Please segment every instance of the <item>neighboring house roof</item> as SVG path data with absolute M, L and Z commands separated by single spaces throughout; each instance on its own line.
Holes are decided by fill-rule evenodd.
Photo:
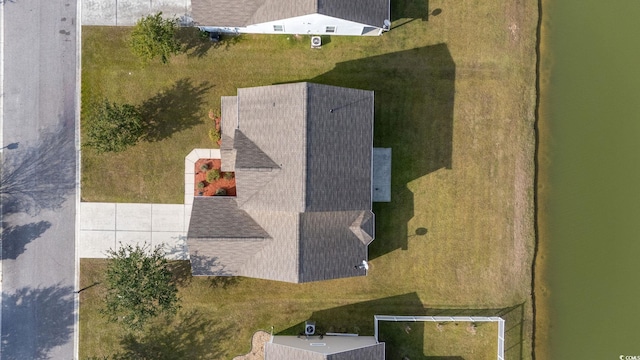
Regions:
M 197 25 L 204 25 L 230 27 L 241 27 L 311 14 L 320 14 L 382 28 L 384 20 L 389 20 L 389 0 L 257 0 L 192 0 L 192 16 Z
M 374 336 L 357 336 L 353 337 L 345 336 L 325 336 L 322 340 L 315 336 L 310 338 L 291 336 L 273 336 L 272 341 L 265 344 L 265 359 L 292 360 L 360 360 L 364 359 L 371 360 L 385 360 L 385 344 L 376 342 Z
M 355 266 L 367 259 L 367 247 L 374 238 L 374 216 L 371 210 L 372 196 L 371 192 L 374 94 L 368 91 L 307 83 L 298 83 L 241 89 L 238 90 L 238 97 L 222 97 L 222 166 L 225 171 L 235 171 L 237 198 L 196 197 L 194 202 L 188 236 L 190 256 L 196 256 L 198 267 L 194 267 L 194 275 L 239 275 L 294 282 L 305 282 L 361 275 L 367 272 Z

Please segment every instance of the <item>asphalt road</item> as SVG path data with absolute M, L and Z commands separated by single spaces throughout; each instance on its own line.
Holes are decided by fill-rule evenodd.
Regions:
M 74 308 L 76 191 L 77 155 L 75 140 L 76 124 L 77 6 L 76 0 L 2 0 L 3 14 L 2 75 L 2 138 L 3 142 L 1 186 L 2 204 L 2 264 L 1 359 L 73 359 L 75 355 L 74 345 L 75 323 Z

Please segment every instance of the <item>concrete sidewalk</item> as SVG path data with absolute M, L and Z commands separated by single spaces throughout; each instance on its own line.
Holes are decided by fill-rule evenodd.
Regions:
M 78 257 L 83 258 L 106 258 L 106 250 L 115 249 L 122 244 L 146 244 L 154 247 L 160 244 L 164 244 L 167 258 L 175 260 L 183 260 L 188 259 L 188 253 L 186 245 L 186 239 L 191 213 L 191 205 L 177 204 L 146 204 L 124 203 L 81 203 L 78 246 Z
M 81 25 L 114 26 L 132 26 L 141 18 L 147 15 L 162 12 L 163 16 L 180 18 L 183 25 L 190 23 L 191 5 L 191 0 L 81 0 L 82 8 L 82 14 Z
M 195 185 L 195 162 L 199 159 L 220 159 L 220 149 L 194 149 L 185 158 L 185 183 L 184 194 L 185 204 L 113 203 L 102 203 L 86 202 L 80 203 L 79 238 L 77 244 L 79 258 L 107 258 L 106 252 L 110 249 L 116 250 L 120 244 L 147 244 L 153 247 L 164 243 L 167 258 L 175 260 L 184 260 L 189 258 L 186 242 L 194 195 Z
M 195 163 L 200 159 L 221 159 L 220 149 L 209 149 L 199 148 L 191 151 L 185 158 L 185 190 L 184 203 L 188 205 L 193 204 L 195 187 Z

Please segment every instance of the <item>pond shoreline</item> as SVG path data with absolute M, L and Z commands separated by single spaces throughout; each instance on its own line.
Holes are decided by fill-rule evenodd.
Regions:
M 549 239 L 547 212 L 547 207 L 549 196 L 549 170 L 550 164 L 549 147 L 550 133 L 549 125 L 550 117 L 548 103 L 548 89 L 552 63 L 549 47 L 549 20 L 547 11 L 549 7 L 549 0 L 538 0 L 538 19 L 536 53 L 537 51 L 536 85 L 535 133 L 536 137 L 534 191 L 535 218 L 534 223 L 535 232 L 534 259 L 532 265 L 533 334 L 532 339 L 532 359 L 550 359 L 550 342 L 549 333 L 551 309 L 548 276 L 548 243 Z

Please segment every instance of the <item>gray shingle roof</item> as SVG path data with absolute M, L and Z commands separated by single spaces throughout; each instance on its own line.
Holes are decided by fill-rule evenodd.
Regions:
M 253 0 L 192 0 L 192 16 L 196 24 L 206 26 L 240 27 L 316 13 L 378 27 L 382 27 L 384 20 L 390 18 L 389 9 L 390 0 Z
M 198 198 L 194 203 L 188 239 L 189 248 L 194 243 L 199 255 L 214 257 L 230 274 L 294 282 L 303 282 L 362 275 L 366 272 L 354 267 L 367 259 L 367 247 L 373 238 L 374 218 L 371 212 L 371 172 L 374 92 L 308 83 L 289 84 L 239 89 L 237 99 L 222 98 L 222 114 L 231 118 L 222 120 L 222 162 L 232 158 L 235 163 L 237 197 L 233 200 L 215 200 L 210 202 Z M 237 249 L 230 249 L 237 238 L 252 239 L 254 247 L 242 243 L 243 255 L 237 255 Z M 226 261 L 232 252 L 242 260 Z M 211 245 L 214 238 L 222 245 Z M 233 112 L 227 106 L 238 107 Z M 255 241 L 268 238 L 274 241 Z
M 272 0 L 192 0 L 192 15 L 197 24 L 202 25 L 239 27 L 309 14 L 315 13 L 317 8 L 316 4 L 316 0 L 296 0 L 292 1 Z
M 211 197 L 195 197 L 194 199 L 188 233 L 188 238 L 219 238 L 223 239 L 244 238 L 270 238 L 269 234 L 250 216 L 244 211 L 238 208 L 235 198 L 231 197 L 217 196 Z
M 305 212 L 300 215 L 300 282 L 306 282 L 365 275 L 366 271 L 357 267 L 363 260 L 367 260 L 367 245 L 362 242 L 350 228 L 351 224 L 366 211 L 339 212 Z
M 374 338 L 370 336 L 347 337 L 337 336 L 325 336 L 322 340 L 315 336 L 308 339 L 304 337 L 298 338 L 294 336 L 274 336 L 271 342 L 265 343 L 265 359 L 290 360 L 385 360 L 385 343 L 376 343 Z M 323 344 L 323 346 L 313 346 L 310 344 Z
M 268 171 L 279 168 L 279 166 L 252 141 L 243 134 L 241 130 L 237 129 L 236 128 L 234 140 L 234 147 L 237 152 L 237 159 L 235 164 L 236 168 L 245 169 L 267 170 Z
M 368 209 L 371 205 L 371 179 L 373 122 L 365 119 L 373 119 L 374 99 L 372 92 L 352 89 L 348 91 L 338 87 L 309 85 L 307 100 L 307 150 L 306 167 L 307 171 L 306 186 L 306 211 L 344 211 Z
M 363 210 L 353 222 L 349 228 L 364 245 L 368 245 L 375 238 L 374 231 L 374 214 L 371 212 L 364 212 Z
M 265 343 L 265 359 L 270 359 L 287 360 L 289 359 L 294 360 L 327 360 L 324 354 L 308 351 L 302 349 L 285 346 L 275 343 Z
M 220 148 L 222 165 L 221 170 L 225 172 L 231 172 L 235 171 L 235 167 L 236 151 L 233 146 L 233 142 L 237 125 L 237 96 L 223 96 L 221 99 L 221 106 L 222 110 L 221 117 L 221 144 Z
M 307 83 L 301 83 L 238 89 L 238 129 L 270 158 L 279 167 L 277 177 L 277 186 L 260 186 L 259 191 L 253 194 L 249 199 L 245 199 L 238 190 L 239 198 L 239 205 L 244 209 L 276 211 L 292 211 L 299 212 L 304 211 L 306 141 Z M 265 176 L 264 172 L 247 168 L 247 173 L 252 172 L 254 177 L 258 179 Z M 233 143 L 238 152 L 244 151 Z M 242 181 L 241 176 L 237 176 L 238 181 Z M 237 156 L 236 162 L 240 161 Z
M 247 260 L 267 244 L 268 240 L 271 240 L 270 235 L 245 212 L 237 207 L 235 199 L 231 197 L 196 197 L 194 200 L 188 234 L 188 247 L 190 255 L 193 275 L 237 275 Z
M 380 343 L 375 345 L 358 349 L 354 349 L 349 351 L 333 354 L 327 356 L 327 360 L 385 360 L 385 343 Z
M 318 0 L 318 13 L 333 17 L 339 18 L 381 28 L 382 28 L 385 20 L 390 20 L 390 0 Z

